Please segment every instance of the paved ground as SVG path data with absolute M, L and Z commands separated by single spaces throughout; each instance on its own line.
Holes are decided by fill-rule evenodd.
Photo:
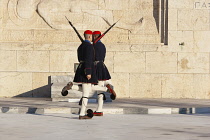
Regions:
M 80 107 L 78 103 L 58 102 L 53 102 L 48 98 L 0 98 L 0 140 L 43 140 L 47 139 L 56 140 L 67 140 L 65 139 L 79 140 L 83 139 L 92 140 L 100 139 L 105 140 L 109 139 L 112 140 L 129 140 L 127 139 L 137 140 L 210 140 L 210 114 L 205 114 L 210 112 L 210 100 L 180 99 L 118 99 L 115 101 L 104 104 L 104 117 L 94 117 L 90 120 L 78 120 L 78 112 Z M 95 109 L 97 103 L 89 103 L 87 108 Z
M 47 114 L 42 115 L 30 114 L 0 114 L 0 139 L 3 140 L 62 140 L 70 139 L 73 140 L 83 140 L 81 139 L 90 140 L 108 140 L 152 140 L 210 140 L 210 114 L 194 115 L 183 114 L 161 115 L 123 114 L 119 115 L 113 115 L 109 114 L 102 117 L 95 117 L 90 120 L 78 120 L 78 115 L 68 114 Z
M 183 99 L 140 99 L 122 98 L 124 99 L 119 99 L 115 100 L 112 102 L 108 102 L 104 104 L 104 113 L 107 114 L 191 114 L 210 113 L 210 100 Z M 55 113 L 62 113 L 66 114 L 70 113 L 78 113 L 80 107 L 78 103 L 60 102 L 52 102 L 51 99 L 47 98 L 0 98 L 0 112 L 7 113 L 34 113 L 38 114 Z M 89 103 L 88 108 L 95 110 L 95 109 L 97 105 L 96 103 Z
M 118 98 L 112 102 L 108 102 L 105 107 L 143 107 L 147 108 L 156 107 L 194 107 L 210 107 L 210 100 L 206 99 L 142 99 L 124 98 Z M 44 107 L 50 107 L 48 106 L 54 107 L 58 107 L 56 106 L 63 107 L 78 107 L 78 104 L 76 103 L 60 102 L 52 102 L 50 98 L 25 98 L 21 97 L 17 98 L 0 98 L 0 106 L 16 106 L 27 107 L 31 106 Z

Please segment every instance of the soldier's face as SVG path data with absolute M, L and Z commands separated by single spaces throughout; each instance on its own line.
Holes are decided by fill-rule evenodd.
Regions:
M 94 36 L 93 34 L 93 40 L 97 39 L 96 38 L 95 34 Z
M 92 35 L 89 36 L 90 40 L 92 40 Z
M 100 35 L 93 35 L 93 38 L 94 40 L 98 38 L 97 37 Z

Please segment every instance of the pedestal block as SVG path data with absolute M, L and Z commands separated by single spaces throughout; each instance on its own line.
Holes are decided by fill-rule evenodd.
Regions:
M 82 91 L 74 90 L 68 90 L 68 94 L 67 96 L 63 96 L 62 97 L 61 92 L 64 86 L 66 86 L 68 82 L 73 82 L 74 76 L 72 75 L 65 75 L 61 76 L 51 76 L 51 84 L 52 82 L 51 91 L 51 95 L 52 101 L 62 101 L 75 102 L 79 102 L 79 100 L 82 96 Z M 96 91 L 91 91 L 89 97 L 89 102 L 97 102 L 97 98 L 98 98 Z M 110 97 L 110 93 L 105 92 L 106 100 L 105 102 L 110 102 L 112 101 Z M 75 83 L 73 84 L 76 85 L 81 86 L 81 84 Z M 80 89 L 82 89 L 81 87 Z

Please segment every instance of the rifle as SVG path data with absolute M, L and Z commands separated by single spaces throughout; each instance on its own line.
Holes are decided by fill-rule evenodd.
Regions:
M 97 43 L 109 30 L 114 26 L 115 26 L 115 25 L 120 19 L 111 26 L 101 35 L 95 40 L 94 39 L 93 44 Z
M 82 43 L 84 41 L 82 37 L 80 35 L 77 30 L 73 25 L 67 18 L 66 16 L 65 16 L 69 23 L 76 33 Z

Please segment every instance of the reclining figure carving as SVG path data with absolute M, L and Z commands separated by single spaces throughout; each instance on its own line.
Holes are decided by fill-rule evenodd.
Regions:
M 152 14 L 146 14 L 149 12 L 153 13 L 153 8 L 143 8 L 142 4 L 138 1 L 127 1 L 132 5 L 136 5 L 129 8 L 129 4 L 121 4 L 117 5 L 115 1 L 109 1 L 87 0 L 27 0 L 9 0 L 8 7 L 9 17 L 16 25 L 21 26 L 35 24 L 36 19 L 41 17 L 46 23 L 49 26 L 53 29 L 69 29 L 71 28 L 65 18 L 66 15 L 70 20 L 72 20 L 74 25 L 79 29 L 87 29 L 87 22 L 90 27 L 95 28 L 102 30 L 107 28 L 119 19 L 121 19 L 115 27 L 120 29 L 127 30 L 133 33 L 137 33 L 141 31 L 142 27 L 146 24 L 151 24 L 150 27 L 154 27 L 156 30 L 155 20 Z

